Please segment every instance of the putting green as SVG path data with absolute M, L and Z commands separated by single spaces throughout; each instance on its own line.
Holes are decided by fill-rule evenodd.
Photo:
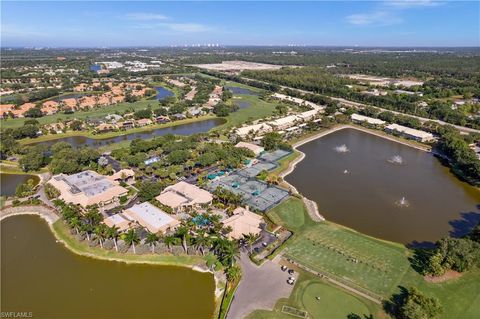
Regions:
M 301 297 L 301 301 L 305 309 L 309 314 L 309 318 L 323 318 L 334 319 L 338 318 L 345 319 L 350 314 L 356 314 L 363 318 L 364 315 L 369 316 L 370 312 L 367 306 L 361 301 L 355 297 L 341 290 L 322 283 L 317 281 L 312 281 L 305 288 Z M 316 297 L 320 298 L 318 301 Z

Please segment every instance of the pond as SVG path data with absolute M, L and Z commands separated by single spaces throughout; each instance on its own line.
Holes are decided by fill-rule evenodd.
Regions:
M 3 196 L 11 196 L 15 195 L 15 193 L 17 186 L 25 182 L 29 179 L 33 179 L 36 185 L 39 181 L 39 177 L 35 175 L 21 174 L 10 174 L 0 173 L 0 184 L 1 182 L 0 195 Z
M 173 96 L 174 96 L 174 93 L 170 91 L 163 87 L 155 87 L 155 89 L 157 92 L 156 99 L 158 100 L 162 100 L 168 97 Z
M 240 108 L 238 109 L 243 109 L 248 108 L 251 104 L 250 102 L 246 101 L 234 101 L 234 103 Z
M 214 294 L 215 284 L 212 274 L 197 272 L 187 268 L 167 266 L 137 265 L 98 260 L 77 255 L 71 252 L 56 240 L 46 223 L 36 216 L 14 216 L 1 221 L 1 296 L 2 312 L 32 312 L 33 318 L 175 318 L 212 318 L 214 310 Z
M 298 148 L 307 156 L 285 179 L 294 186 L 306 197 L 317 202 L 320 212 L 326 219 L 349 227 L 372 236 L 402 243 L 432 242 L 450 234 L 457 236 L 464 234 L 480 219 L 480 190 L 460 181 L 430 153 L 422 151 L 379 137 L 353 129 L 345 129 L 315 140 Z
M 142 139 L 147 139 L 168 134 L 183 135 L 190 135 L 198 133 L 206 132 L 215 127 L 226 122 L 224 119 L 216 118 L 207 120 L 178 125 L 162 128 L 155 129 L 148 131 L 127 134 L 125 135 L 101 139 L 94 139 L 82 136 L 77 136 L 65 137 L 42 142 L 32 143 L 28 145 L 37 145 L 42 144 L 47 146 L 51 146 L 56 143 L 61 142 L 66 142 L 70 144 L 74 147 L 88 146 L 97 148 L 108 145 L 139 138 Z
M 235 86 L 225 86 L 225 88 L 232 92 L 235 95 L 243 95 L 258 96 L 261 94 L 257 92 L 249 89 Z

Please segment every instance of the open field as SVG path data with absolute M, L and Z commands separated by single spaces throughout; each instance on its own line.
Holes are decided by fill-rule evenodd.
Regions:
M 236 102 L 242 102 L 249 103 L 249 106 L 245 108 L 237 110 L 236 112 L 231 113 L 226 117 L 227 123 L 214 129 L 216 130 L 230 129 L 235 126 L 240 126 L 244 123 L 272 116 L 275 110 L 275 106 L 280 103 L 275 103 L 269 102 L 262 100 L 257 96 L 245 95 L 235 95 L 235 99 L 232 99 Z M 256 92 L 260 92 L 262 90 L 252 87 L 233 82 L 227 82 L 226 85 L 239 87 L 248 89 Z
M 233 71 L 254 70 L 274 70 L 282 68 L 282 65 L 277 65 L 260 63 L 241 61 L 223 61 L 222 63 L 218 63 L 200 64 L 190 65 L 192 66 L 204 69 L 216 71 Z
M 57 113 L 57 114 L 36 118 L 41 125 L 53 123 L 63 120 L 68 120 L 79 119 L 84 120 L 88 118 L 101 118 L 109 114 L 126 112 L 130 110 L 133 111 L 143 109 L 150 105 L 154 110 L 158 105 L 158 101 L 154 100 L 143 100 L 132 103 L 125 102 L 84 111 L 80 111 L 70 114 Z M 2 128 L 14 128 L 22 126 L 26 118 L 17 118 L 13 119 L 1 120 L 1 124 Z
M 294 237 L 288 241 L 282 252 L 285 256 L 307 266 L 312 269 L 328 274 L 332 278 L 338 279 L 354 288 L 364 288 L 386 299 L 399 291 L 398 286 L 417 288 L 427 295 L 437 298 L 443 306 L 443 313 L 441 318 L 480 318 L 480 309 L 476 306 L 480 301 L 480 270 L 476 270 L 465 273 L 461 277 L 440 283 L 429 283 L 410 266 L 409 259 L 411 252 L 402 245 L 376 239 L 362 234 L 342 226 L 329 222 L 315 223 L 309 217 L 300 199 L 294 197 L 271 210 L 267 215 L 274 222 L 282 225 L 294 232 Z M 254 318 L 284 318 L 277 313 L 273 317 L 267 312 L 256 312 Z M 351 258 L 356 258 L 363 262 L 354 263 Z M 298 283 L 294 291 L 303 290 Z M 369 303 L 366 299 L 359 297 L 363 301 Z M 313 318 L 324 318 L 321 316 Z
M 324 222 L 304 231 L 301 236 L 295 238 L 284 252 L 285 257 L 292 259 L 310 268 L 321 272 L 325 272 L 337 279 L 355 288 L 360 287 L 387 298 L 395 288 L 401 277 L 409 267 L 409 263 L 401 249 L 396 249 L 392 246 L 326 222 Z
M 257 310 L 250 314 L 247 319 L 280 319 L 287 318 L 291 319 L 297 317 L 284 312 L 289 307 L 308 312 L 308 318 L 321 319 L 345 319 L 350 314 L 355 314 L 359 315 L 363 318 L 372 315 L 376 315 L 375 318 L 383 318 L 381 307 L 367 300 L 353 295 L 341 289 L 335 287 L 307 273 L 302 272 L 294 289 L 291 295 L 288 299 L 282 299 L 278 301 L 273 311 Z M 320 297 L 319 301 L 316 297 Z

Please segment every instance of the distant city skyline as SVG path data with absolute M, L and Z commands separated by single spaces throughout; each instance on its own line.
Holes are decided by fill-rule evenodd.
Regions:
M 33 2 L 1 1 L 1 47 L 103 47 L 209 45 L 267 45 L 284 46 L 291 45 L 326 46 L 429 47 L 480 46 L 480 3 L 476 1 L 391 0 L 383 1 L 357 1 L 277 2 L 273 1 L 259 2 L 115 2 L 49 2 L 39 1 Z

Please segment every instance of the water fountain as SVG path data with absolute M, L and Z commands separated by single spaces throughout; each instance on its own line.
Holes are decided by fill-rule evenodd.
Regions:
M 392 156 L 392 157 L 388 159 L 388 163 L 389 162 L 393 164 L 400 165 L 404 164 L 404 162 L 403 158 L 399 155 L 396 155 Z
M 346 145 L 344 144 L 337 146 L 333 149 L 338 153 L 345 153 L 350 151 Z
M 406 197 L 402 197 L 401 199 L 395 202 L 395 204 L 399 207 L 409 207 L 410 205 L 409 201 L 404 198 Z

